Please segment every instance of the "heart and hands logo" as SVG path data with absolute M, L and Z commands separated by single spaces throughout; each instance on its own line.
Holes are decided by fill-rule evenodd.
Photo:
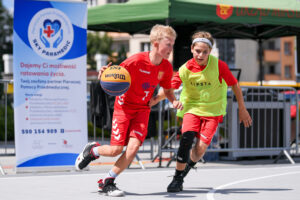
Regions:
M 73 44 L 74 36 L 74 31 L 73 26 L 68 16 L 61 11 L 57 9 L 53 8 L 45 8 L 36 13 L 31 20 L 28 29 L 28 39 L 30 43 L 32 49 L 40 56 L 47 59 L 57 59 L 62 57 L 67 54 L 70 50 Z
M 62 42 L 63 38 L 63 31 L 61 28 L 61 22 L 58 20 L 51 21 L 50 19 L 46 19 L 43 23 L 43 28 L 40 29 L 40 38 L 42 42 L 45 46 L 46 48 L 50 48 L 50 43 L 52 43 L 53 48 L 57 48 L 60 43 Z
M 61 27 L 61 25 L 60 21 L 56 20 L 55 19 L 52 23 L 52 21 L 48 19 L 46 19 L 43 24 L 44 29 L 44 33 L 46 34 L 48 38 L 51 37 L 55 36 L 60 29 Z

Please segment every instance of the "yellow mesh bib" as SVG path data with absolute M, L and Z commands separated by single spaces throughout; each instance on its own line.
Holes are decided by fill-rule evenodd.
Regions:
M 222 84 L 219 80 L 219 74 L 218 59 L 210 54 L 207 66 L 203 71 L 195 73 L 191 72 L 186 66 L 186 63 L 180 67 L 179 71 L 179 75 L 182 81 L 183 87 L 180 97 L 180 101 L 183 103 L 184 109 L 177 112 L 177 116 L 182 117 L 185 113 L 189 113 L 194 114 L 198 116 L 218 116 L 226 114 L 227 98 L 227 86 L 226 82 L 222 78 Z

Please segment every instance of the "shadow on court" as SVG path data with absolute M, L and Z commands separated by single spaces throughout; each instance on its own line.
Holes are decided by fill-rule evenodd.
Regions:
M 181 193 L 172 193 L 164 192 L 148 193 L 142 194 L 126 192 L 126 195 L 131 196 L 129 195 L 140 196 L 163 196 L 167 198 L 170 197 L 176 198 L 191 197 L 197 197 L 191 194 L 195 194 L 206 193 L 210 190 L 214 188 L 196 188 L 191 190 L 190 188 L 185 188 L 184 191 L 179 192 Z

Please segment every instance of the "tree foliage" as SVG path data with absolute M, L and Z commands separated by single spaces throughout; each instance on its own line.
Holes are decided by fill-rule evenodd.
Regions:
M 113 64 L 117 64 L 118 65 L 122 62 L 127 58 L 127 53 L 124 45 L 123 44 L 118 52 L 117 58 L 115 63 L 114 61 Z
M 8 104 L 7 109 L 7 140 L 9 141 L 14 140 L 14 111 L 10 104 Z M 5 109 L 4 105 L 0 105 L 0 114 L 1 118 L 0 123 L 0 128 L 1 132 L 0 137 L 0 141 L 4 141 L 5 137 L 5 119 L 4 121 L 5 113 Z
M 3 54 L 12 54 L 12 43 L 13 23 L 13 19 L 12 17 L 6 8 L 3 6 L 2 1 L 3 0 L 0 0 L 0 79 L 2 79 L 1 73 L 4 71 Z M 0 88 L 0 97 L 1 97 L 3 93 L 3 89 L 1 86 Z
M 87 36 L 87 62 L 91 67 L 92 69 L 96 69 L 96 62 L 94 58 L 97 53 L 109 55 L 107 56 L 111 57 L 112 55 L 112 49 L 111 49 L 113 41 L 112 38 L 107 35 L 107 33 L 106 33 L 101 37 L 97 34 L 92 33 L 88 33 Z
M 12 54 L 12 42 L 13 24 L 13 19 L 12 17 L 6 8 L 2 5 L 2 1 L 0 1 L 0 45 L 1 63 L 2 67 L 4 67 L 3 66 L 2 55 L 6 53 Z M 3 71 L 3 68 L 0 70 Z

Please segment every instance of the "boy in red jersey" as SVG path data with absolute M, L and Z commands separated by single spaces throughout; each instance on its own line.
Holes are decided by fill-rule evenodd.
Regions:
M 167 188 L 167 192 L 179 192 L 183 190 L 183 179 L 188 173 L 204 155 L 218 126 L 218 123 L 223 121 L 223 117 L 226 113 L 227 95 L 227 86 L 231 86 L 237 100 L 239 108 L 239 120 L 244 123 L 245 127 L 251 126 L 252 120 L 244 104 L 242 92 L 236 79 L 231 73 L 226 63 L 210 54 L 213 44 L 213 39 L 210 33 L 206 32 L 196 32 L 192 37 L 191 51 L 194 57 L 181 66 L 172 80 L 172 88 L 177 89 L 183 84 L 183 88 L 181 93 L 180 100 L 184 106 L 183 110 L 177 112 L 177 116 L 183 117 L 182 136 L 177 154 L 176 171 L 172 181 Z M 163 91 L 160 91 L 156 98 L 151 101 L 149 105 L 153 105 L 165 97 Z M 195 136 L 197 139 L 196 143 L 190 152 Z
M 158 84 L 162 87 L 169 101 L 172 102 L 174 108 L 182 109 L 182 103 L 177 101 L 171 88 L 171 80 L 173 73 L 173 67 L 167 60 L 172 52 L 176 36 L 174 29 L 169 26 L 160 25 L 156 25 L 151 29 L 150 38 L 152 49 L 150 52 L 144 52 L 135 54 L 124 61 L 120 65 L 128 70 L 131 76 L 131 85 L 129 90 L 123 95 L 116 97 L 114 107 L 114 112 L 112 120 L 112 126 L 111 141 L 110 145 L 101 145 L 95 142 L 88 143 L 81 154 L 78 157 L 75 164 L 76 170 L 81 170 L 87 166 L 91 161 L 103 156 L 114 157 L 122 153 L 124 146 L 128 146 L 125 151 L 116 162 L 105 178 L 98 181 L 100 190 L 110 196 L 124 196 L 124 192 L 117 188 L 114 182 L 115 178 L 130 164 L 136 155 L 147 134 L 147 130 L 150 111 L 149 101 L 151 99 L 155 89 Z M 98 77 L 99 81 L 103 71 L 110 66 L 110 64 L 101 68 Z

